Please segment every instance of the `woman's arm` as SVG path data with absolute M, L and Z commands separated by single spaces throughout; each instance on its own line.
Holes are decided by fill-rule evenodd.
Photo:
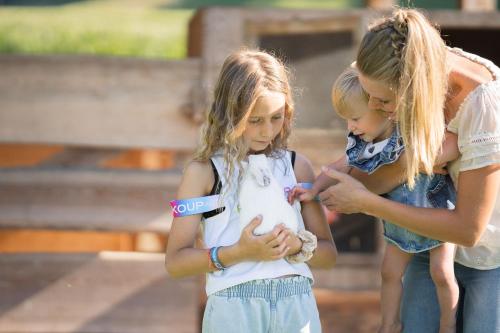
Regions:
M 372 192 L 378 194 L 383 194 L 389 192 L 396 187 L 403 183 L 404 159 L 404 154 L 394 163 L 380 167 L 378 170 L 370 175 L 348 165 L 346 154 L 334 162 L 328 165 L 326 169 L 333 169 L 343 173 L 349 174 L 361 182 Z M 289 201 L 292 202 L 297 198 L 302 202 L 311 200 L 319 193 L 331 186 L 336 184 L 336 180 L 331 178 L 323 170 L 318 176 L 314 182 L 311 190 L 297 188 L 292 191 L 289 196 Z
M 349 174 L 361 182 L 372 192 L 376 194 L 383 194 L 389 192 L 401 184 L 405 182 L 405 154 L 403 153 L 396 162 L 382 166 L 370 175 L 354 168 L 352 170 Z M 457 135 L 450 132 L 446 132 L 445 137 L 440 154 L 437 157 L 435 163 L 436 167 L 434 171 L 436 173 L 446 173 L 444 169 L 446 163 L 455 160 L 459 155 L 457 140 Z M 333 169 L 340 171 L 337 162 L 337 167 Z
M 356 179 L 365 185 L 367 189 L 376 194 L 383 194 L 389 192 L 398 186 L 405 182 L 404 176 L 405 166 L 405 155 L 403 152 L 397 161 L 393 163 L 385 165 L 379 168 L 371 174 L 368 174 L 353 167 L 349 174 Z
M 201 214 L 174 218 L 170 231 L 166 252 L 165 266 L 168 272 L 172 277 L 180 277 L 194 275 L 217 270 L 211 264 L 208 254 L 208 249 L 201 249 L 195 248 L 195 241 L 200 229 Z M 244 229 L 238 242 L 231 246 L 221 247 L 218 253 L 219 260 L 226 266 L 230 266 L 239 262 L 253 260 L 257 261 L 276 260 L 284 257 L 289 249 L 285 241 L 288 233 L 283 226 L 277 226 L 269 233 L 259 236 L 253 235 L 253 230 L 261 223 L 260 218 L 256 218 Z M 178 199 L 204 196 L 208 194 L 214 183 L 213 171 L 209 163 L 191 162 L 185 170 L 177 195 Z
M 313 200 L 311 201 L 301 202 L 302 208 L 302 214 L 306 229 L 316 235 L 318 242 L 318 246 L 314 253 L 313 257 L 308 262 L 311 267 L 322 268 L 330 268 L 334 266 L 336 261 L 337 252 L 328 224 L 322 207 L 317 201 Z M 314 172 L 309 160 L 302 155 L 297 154 L 294 170 L 298 182 L 310 182 L 314 181 Z
M 383 198 L 370 192 L 358 181 L 349 176 L 332 170 L 328 174 L 339 182 L 320 194 L 321 201 L 330 209 L 345 213 L 353 213 L 360 212 L 384 219 L 419 234 L 444 241 L 455 243 L 464 246 L 473 246 L 478 242 L 490 219 L 495 205 L 500 184 L 500 165 L 493 165 L 478 169 L 461 172 L 459 176 L 459 185 L 455 210 L 424 208 L 419 208 L 406 205 Z

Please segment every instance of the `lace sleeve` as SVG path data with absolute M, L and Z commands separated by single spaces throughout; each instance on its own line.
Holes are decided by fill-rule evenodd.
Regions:
M 458 144 L 461 155 L 460 171 L 472 170 L 494 164 L 500 163 L 500 85 L 497 81 L 490 84 L 485 84 L 478 87 L 466 98 L 459 110 L 456 118 L 450 124 L 449 129 L 458 134 Z

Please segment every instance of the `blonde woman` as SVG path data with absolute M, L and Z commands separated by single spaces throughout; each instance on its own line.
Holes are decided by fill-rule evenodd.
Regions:
M 369 177 L 359 173 L 349 175 L 332 169 L 325 173 L 339 182 L 320 194 L 321 201 L 329 208 L 346 213 L 361 212 L 382 218 L 418 234 L 459 245 L 455 258 L 455 274 L 462 291 L 457 331 L 466 333 L 485 332 L 500 332 L 500 203 L 498 199 L 500 184 L 500 69 L 490 61 L 458 49 L 447 48 L 437 31 L 419 11 L 399 8 L 391 17 L 375 23 L 363 38 L 357 56 L 357 67 L 360 72 L 360 82 L 369 97 L 369 108 L 393 113 L 399 124 L 405 147 L 405 153 L 401 163 L 383 167 Z M 418 172 L 432 173 L 446 129 L 457 134 L 461 156 L 449 166 L 449 171 L 457 189 L 457 201 L 455 210 L 412 207 L 383 198 L 376 194 L 385 193 L 405 181 L 413 185 Z M 415 255 L 405 275 L 402 311 L 403 332 L 439 332 L 439 308 L 429 271 L 428 255 Z
M 295 205 L 301 231 L 295 234 L 281 225 L 262 235 L 255 235 L 254 231 L 262 222 L 260 217 L 255 217 L 241 232 L 238 202 L 238 193 L 242 171 L 241 166 L 250 154 L 264 154 L 272 168 L 273 175 L 284 189 L 294 187 L 299 182 L 311 182 L 314 178 L 312 167 L 306 158 L 287 150 L 287 141 L 290 134 L 293 115 L 293 104 L 286 69 L 277 59 L 267 53 L 255 51 L 240 51 L 229 56 L 224 63 L 216 86 L 213 103 L 207 115 L 200 148 L 194 159 L 186 168 L 178 191 L 177 200 L 173 202 L 174 211 L 181 213 L 192 210 L 194 214 L 180 214 L 173 219 L 166 254 L 166 267 L 171 276 L 180 277 L 206 273 L 206 290 L 208 297 L 203 322 L 203 332 L 268 332 L 278 330 L 286 332 L 321 332 L 319 316 L 311 285 L 313 278 L 308 264 L 315 267 L 332 267 L 336 259 L 336 249 L 323 212 L 318 202 L 304 203 L 300 211 Z M 195 248 L 195 240 L 201 225 L 204 248 Z M 194 210 L 199 204 L 203 206 L 215 203 L 214 209 L 203 212 Z M 206 196 L 220 198 L 212 202 L 205 200 Z M 285 199 L 285 189 L 282 194 Z

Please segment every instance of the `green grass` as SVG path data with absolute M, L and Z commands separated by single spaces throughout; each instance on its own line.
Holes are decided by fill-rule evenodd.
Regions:
M 360 7 L 364 5 L 364 0 L 172 0 L 164 7 L 171 8 L 186 8 L 195 9 L 204 6 L 204 7 L 211 6 L 235 6 L 258 7 L 296 8 L 341 8 Z
M 0 53 L 45 54 L 91 54 L 134 57 L 179 59 L 186 56 L 187 42 L 187 27 L 189 20 L 197 8 L 204 6 L 236 6 L 298 8 L 346 8 L 363 6 L 365 0 L 151 0 L 89 0 L 85 1 L 65 0 L 3 0 L 10 6 L 0 6 Z M 428 5 L 436 1 L 427 0 L 412 0 L 417 5 Z M 452 3 L 456 0 L 444 0 L 445 3 Z
M 186 53 L 187 24 L 194 11 L 190 9 L 180 9 L 164 10 L 157 7 L 153 1 L 144 2 L 138 5 L 133 2 L 103 1 L 87 1 L 81 3 L 59 6 L 33 7 L 6 7 L 0 8 L 0 52 L 7 53 L 44 54 L 48 53 L 67 54 L 94 54 L 120 56 L 133 56 L 151 58 L 183 58 Z

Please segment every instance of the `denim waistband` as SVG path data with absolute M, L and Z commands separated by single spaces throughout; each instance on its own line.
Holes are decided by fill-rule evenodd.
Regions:
M 270 279 L 255 280 L 236 285 L 217 292 L 213 295 L 228 297 L 258 298 L 273 299 L 278 299 L 311 292 L 311 281 L 309 278 L 302 276 L 292 276 L 294 277 L 289 277 Z

